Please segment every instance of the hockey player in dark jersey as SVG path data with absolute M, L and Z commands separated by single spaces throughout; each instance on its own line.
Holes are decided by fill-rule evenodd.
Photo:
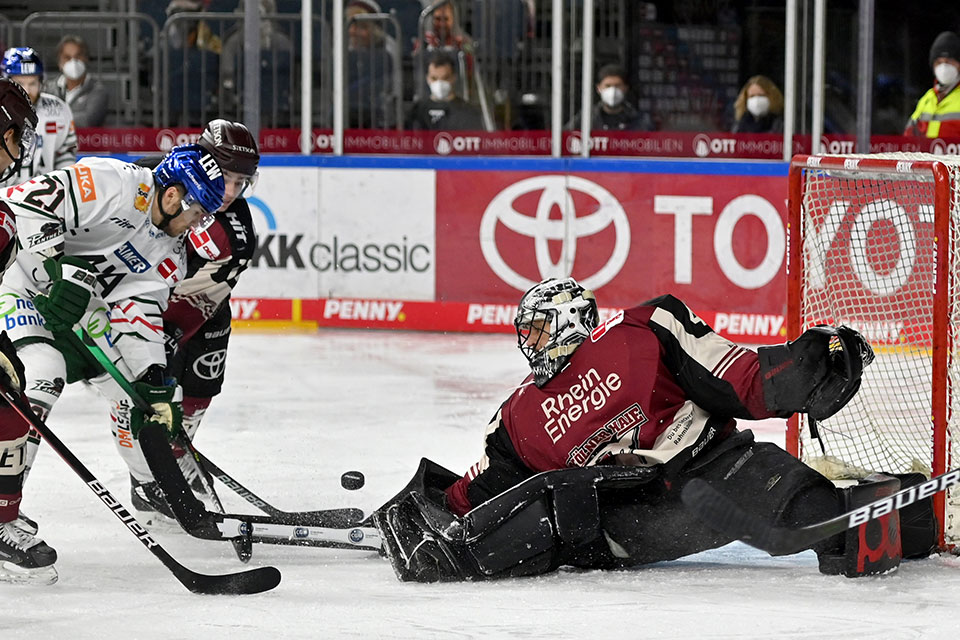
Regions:
M 786 345 L 749 350 L 720 337 L 677 298 L 667 295 L 620 312 L 600 324 L 594 295 L 569 278 L 543 281 L 523 295 L 515 322 L 521 349 L 533 371 L 498 410 L 486 430 L 484 456 L 461 478 L 425 458 L 410 485 L 372 515 L 398 578 L 417 581 L 481 579 L 542 574 L 566 564 L 586 568 L 619 568 L 670 560 L 727 544 L 733 540 L 687 512 L 680 499 L 682 487 L 693 478 L 703 479 L 766 522 L 780 526 L 798 526 L 825 520 L 900 483 L 890 476 L 844 491 L 772 443 L 756 442 L 751 431 L 737 429 L 736 420 L 785 417 L 800 411 L 822 420 L 842 408 L 858 390 L 862 369 L 874 359 L 870 345 L 851 328 L 816 327 Z M 855 535 L 838 535 L 815 546 L 822 572 L 854 576 L 891 570 L 898 565 L 902 551 L 894 522 L 885 548 L 869 548 Z
M 223 171 L 226 187 L 223 205 L 208 228 L 189 232 L 187 247 L 187 275 L 173 290 L 163 318 L 168 360 L 166 375 L 178 381 L 183 390 L 183 427 L 189 438 L 193 437 L 212 398 L 220 393 L 224 378 L 227 350 L 231 327 L 230 295 L 241 273 L 246 270 L 256 248 L 256 235 L 249 207 L 244 197 L 256 183 L 259 159 L 258 146 L 251 132 L 241 123 L 218 119 L 208 123 L 197 143 L 214 155 Z M 132 478 L 132 504 L 139 511 L 151 514 L 147 520 L 154 518 L 153 511 L 172 517 L 155 482 L 141 484 Z M 195 465 L 176 444 L 174 448 L 185 475 L 196 490 L 202 491 Z M 149 160 L 138 163 L 149 166 Z
M 30 425 L 0 396 L 0 582 L 53 583 L 58 576 L 53 566 L 57 558 L 55 550 L 31 532 L 20 526 L 19 511 L 25 467 L 25 449 Z M 16 83 L 7 79 L 0 79 L 0 183 L 17 173 L 30 152 L 30 146 L 34 141 L 38 119 L 27 93 Z M 6 389 L 16 394 L 22 393 L 26 378 L 23 364 L 6 332 L 0 333 L 0 383 Z M 0 210 L 0 268 L 4 273 L 16 256 L 16 229 L 13 217 Z

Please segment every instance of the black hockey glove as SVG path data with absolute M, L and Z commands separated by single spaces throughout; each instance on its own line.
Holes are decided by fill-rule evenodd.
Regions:
M 784 417 L 796 412 L 805 412 L 818 421 L 829 418 L 849 402 L 859 389 L 863 370 L 874 360 L 873 350 L 860 333 L 846 326 L 832 327 L 821 325 L 808 330 L 796 340 L 775 347 L 762 347 L 757 350 L 766 406 Z
M 5 331 L 0 332 L 0 383 L 7 389 L 17 394 L 22 391 L 25 374 L 24 366 L 18 355 L 14 346 Z M 0 404 L 5 402 L 0 396 Z
M 154 413 L 149 414 L 135 406 L 131 411 L 131 432 L 134 438 L 138 438 L 140 431 L 146 424 L 153 423 L 159 424 L 163 429 L 169 441 L 173 441 L 181 431 L 183 414 L 181 402 L 176 397 L 177 385 L 173 384 L 154 385 L 147 382 L 139 381 L 133 383 L 133 387 L 139 396 L 151 404 Z
M 72 331 L 73 327 L 82 317 L 92 296 L 95 292 L 96 282 L 96 269 L 84 260 L 69 256 L 63 256 L 58 260 L 50 259 L 44 260 L 44 267 L 52 282 L 49 292 L 45 295 L 37 295 L 33 301 L 34 305 L 44 318 L 46 329 L 55 334 Z

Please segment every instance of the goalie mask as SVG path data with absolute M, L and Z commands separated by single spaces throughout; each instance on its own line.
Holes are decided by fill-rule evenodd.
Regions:
M 536 386 L 540 388 L 565 366 L 576 349 L 598 324 L 598 311 L 593 292 L 585 289 L 572 278 L 558 279 L 550 278 L 536 285 L 527 291 L 521 299 L 514 323 L 518 337 L 518 346 L 530 364 Z

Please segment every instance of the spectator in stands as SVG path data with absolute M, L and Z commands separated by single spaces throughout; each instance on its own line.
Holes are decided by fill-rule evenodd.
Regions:
M 61 74 L 57 79 L 47 81 L 44 87 L 47 93 L 53 94 L 65 101 L 70 107 L 74 117 L 75 127 L 98 127 L 103 126 L 108 111 L 108 90 L 88 72 L 88 66 L 90 61 L 88 45 L 79 35 L 67 35 L 63 37 L 58 45 L 57 52 L 58 64 Z
M 770 79 L 762 75 L 757 75 L 750 78 L 741 89 L 734 104 L 735 120 L 732 130 L 733 133 L 781 133 L 783 129 L 783 118 L 784 102 L 782 93 Z
M 457 75 L 454 61 L 449 54 L 442 52 L 435 52 L 429 63 L 426 79 L 430 92 L 430 97 L 413 103 L 407 122 L 407 128 L 413 130 L 484 130 L 480 109 L 466 102 L 456 94 Z
M 414 57 L 426 56 L 430 60 L 430 54 L 436 51 L 443 51 L 449 54 L 457 63 L 462 53 L 466 75 L 462 79 L 465 85 L 474 89 L 474 43 L 472 38 L 461 29 L 456 8 L 451 0 L 436 7 L 431 16 L 431 28 L 425 31 L 422 43 L 418 38 L 414 43 Z M 472 101 L 477 98 L 475 89 L 470 97 Z M 422 95 L 422 84 L 420 90 L 416 95 Z
M 591 130 L 624 131 L 649 131 L 653 128 L 649 120 L 626 100 L 629 87 L 626 81 L 627 75 L 623 67 L 614 63 L 600 68 L 597 74 L 596 90 L 600 101 L 594 106 L 591 121 Z M 566 126 L 567 129 L 578 129 L 582 128 L 579 112 Z
M 346 28 L 348 37 L 348 49 L 346 59 L 345 79 L 347 94 L 347 128 L 391 129 L 396 126 L 396 102 L 399 98 L 394 83 L 394 61 L 399 54 L 396 40 L 386 35 L 378 21 L 362 19 L 362 15 L 384 13 L 376 0 L 349 0 L 345 9 Z
M 24 161 L 19 171 L 0 186 L 7 187 L 17 185 L 35 176 L 71 165 L 77 161 L 77 139 L 70 107 L 58 97 L 41 91 L 44 72 L 42 61 L 37 51 L 29 46 L 6 49 L 0 62 L 0 75 L 21 85 L 31 101 L 36 112 L 38 119 L 31 157 Z
M 934 86 L 921 97 L 905 129 L 904 135 L 913 136 L 925 136 L 929 138 L 946 137 L 960 137 L 960 91 L 957 87 L 960 83 L 960 36 L 950 30 L 939 34 L 932 45 L 929 55 L 929 62 L 935 77 Z

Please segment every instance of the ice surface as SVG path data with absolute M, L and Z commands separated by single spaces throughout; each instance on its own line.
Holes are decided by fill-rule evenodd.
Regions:
M 275 591 L 255 596 L 197 596 L 186 591 L 46 446 L 28 482 L 23 509 L 40 523 L 42 536 L 59 551 L 60 583 L 49 587 L 0 586 L 0 629 L 34 638 L 172 638 L 176 639 L 317 638 L 817 638 L 954 638 L 960 626 L 955 615 L 960 589 L 960 561 L 952 557 L 905 563 L 895 575 L 857 580 L 820 575 L 813 553 L 773 559 L 740 543 L 683 560 L 617 573 L 565 571 L 541 578 L 470 584 L 418 585 L 397 582 L 387 562 L 372 553 L 258 545 L 251 566 L 271 564 L 281 569 L 284 579 Z M 211 406 L 196 441 L 199 449 L 242 482 L 281 509 L 300 510 L 349 505 L 372 509 L 405 485 L 424 455 L 460 473 L 477 460 L 485 422 L 524 374 L 525 364 L 509 336 L 325 330 L 307 335 L 235 334 L 232 339 L 225 392 Z M 128 502 L 128 474 L 109 437 L 106 403 L 83 385 L 69 387 L 48 423 L 109 489 Z M 217 573 L 241 569 L 229 545 L 162 531 L 155 536 L 180 561 L 198 572 Z M 340 488 L 339 477 L 348 468 L 365 472 L 367 485 L 352 493 Z M 755 424 L 759 438 L 782 443 L 782 423 L 771 421 Z M 223 489 L 228 510 L 249 511 L 245 502 Z

